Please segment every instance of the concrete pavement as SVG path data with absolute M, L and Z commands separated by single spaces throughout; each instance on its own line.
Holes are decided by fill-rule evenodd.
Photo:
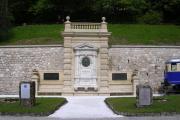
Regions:
M 112 118 L 77 118 L 79 119 L 75 118 L 77 119 L 73 118 L 66 118 L 68 119 L 57 118 L 41 117 L 33 117 L 25 116 L 21 117 L 7 116 L 0 116 L 0 120 L 180 120 L 180 115 L 176 115 L 178 116 L 163 116 L 147 117 L 128 117 Z
M 122 117 L 121 115 L 117 115 L 112 112 L 107 106 L 104 101 L 106 97 L 104 96 L 72 96 L 70 97 L 66 97 L 66 98 L 68 102 L 67 104 L 63 106 L 53 114 L 48 117 L 52 117 L 67 118 L 109 118 Z

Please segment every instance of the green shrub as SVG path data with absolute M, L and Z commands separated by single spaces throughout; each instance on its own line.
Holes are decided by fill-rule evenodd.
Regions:
M 151 11 L 153 10 L 146 12 L 145 15 L 141 16 L 143 17 L 138 18 L 138 20 L 140 23 L 151 24 L 160 24 L 162 20 L 162 16 L 159 12 L 155 11 Z

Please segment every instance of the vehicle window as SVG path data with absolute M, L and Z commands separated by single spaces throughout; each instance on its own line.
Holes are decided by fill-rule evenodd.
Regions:
M 171 71 L 177 71 L 177 64 L 176 63 L 172 63 L 171 66 Z

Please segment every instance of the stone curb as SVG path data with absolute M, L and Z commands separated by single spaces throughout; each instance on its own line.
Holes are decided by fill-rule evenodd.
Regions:
M 6 112 L 0 112 L 0 116 L 34 116 L 38 117 L 43 116 L 50 116 L 48 115 L 52 114 L 61 107 L 68 103 L 68 101 L 66 100 L 61 104 L 57 105 L 54 110 L 47 112 L 33 113 L 20 113 Z
M 104 101 L 106 104 L 115 114 L 120 115 L 131 117 L 135 117 L 136 116 L 140 117 L 145 116 L 167 116 L 180 115 L 180 113 L 176 112 L 168 112 L 154 113 L 130 113 L 122 112 L 118 112 L 115 110 L 113 108 L 108 102 L 106 98 Z

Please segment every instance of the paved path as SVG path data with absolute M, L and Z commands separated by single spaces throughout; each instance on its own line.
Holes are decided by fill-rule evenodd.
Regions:
M 112 118 L 92 118 L 94 119 L 90 118 L 85 118 L 87 119 L 83 118 L 78 119 L 70 118 L 63 119 L 61 118 L 56 118 L 40 117 L 25 117 L 27 116 L 21 117 L 16 117 L 12 116 L 14 117 L 4 116 L 0 116 L 0 120 L 180 120 L 180 116 L 175 116 L 167 117 L 169 116 L 154 117 L 128 117 Z
M 72 97 L 66 97 L 68 101 L 68 103 L 67 104 L 63 106 L 53 114 L 48 117 L 68 118 L 109 118 L 122 117 L 122 116 L 114 114 L 106 105 L 104 102 L 104 101 L 106 97 L 100 96 L 74 96 Z

